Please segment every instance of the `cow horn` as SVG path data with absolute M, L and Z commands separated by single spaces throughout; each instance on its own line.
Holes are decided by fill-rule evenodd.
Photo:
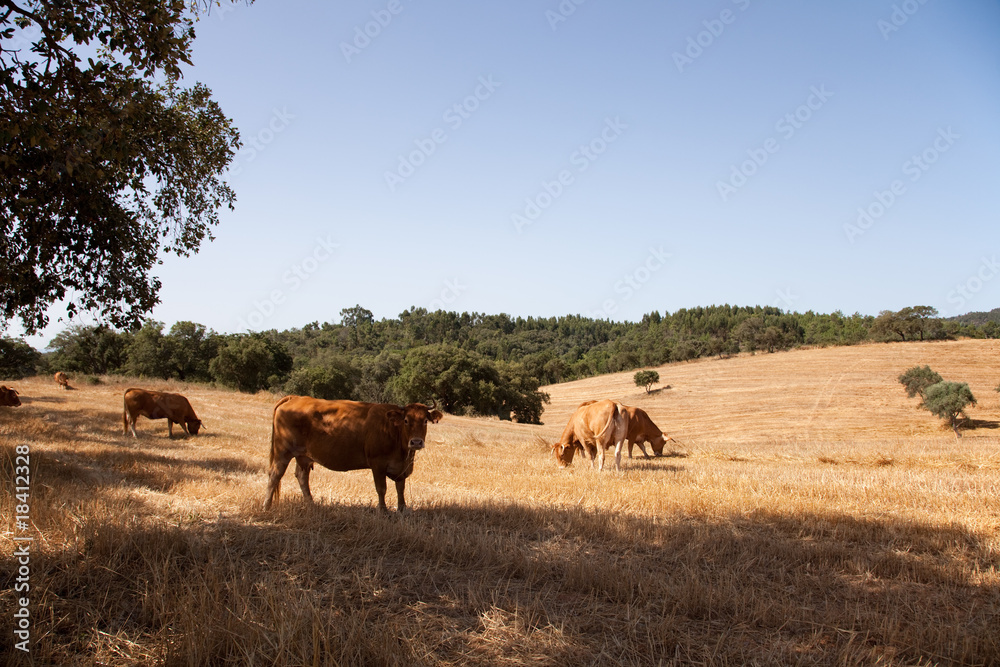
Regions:
M 429 410 L 433 410 L 437 409 L 437 404 L 436 399 L 432 398 L 432 402 L 430 406 L 429 405 Z

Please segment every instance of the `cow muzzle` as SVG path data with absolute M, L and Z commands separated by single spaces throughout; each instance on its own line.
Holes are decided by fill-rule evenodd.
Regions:
M 419 450 L 424 448 L 424 440 L 419 438 L 414 438 L 409 441 L 409 450 Z

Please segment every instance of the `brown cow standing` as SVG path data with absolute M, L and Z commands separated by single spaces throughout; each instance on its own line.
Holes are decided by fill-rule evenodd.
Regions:
M 188 435 L 197 435 L 203 423 L 196 415 L 187 398 L 179 394 L 145 390 L 136 388 L 129 388 L 124 392 L 123 435 L 128 435 L 129 428 L 136 439 L 135 423 L 140 415 L 152 419 L 167 419 L 168 427 L 168 435 L 172 438 L 172 425 L 177 422 Z
M 388 404 L 376 404 L 342 400 L 325 400 L 291 395 L 282 399 L 274 406 L 268 489 L 264 507 L 266 511 L 279 496 L 281 479 L 292 459 L 296 460 L 296 477 L 306 501 L 313 502 L 309 486 L 309 475 L 314 462 L 337 472 L 369 468 L 372 472 L 381 510 L 388 511 L 385 503 L 386 477 L 395 481 L 398 511 L 405 511 L 404 491 L 406 478 L 412 473 L 416 451 L 423 448 L 428 422 L 438 422 L 443 416 L 440 411 L 419 403 L 410 404 L 404 407 Z
M 638 445 L 645 458 L 649 458 L 643 443 L 649 442 L 653 453 L 658 457 L 662 456 L 663 449 L 666 441 L 674 441 L 672 437 L 663 433 L 655 424 L 644 410 L 638 407 L 624 406 L 629 416 L 627 441 L 629 459 L 632 459 L 633 445 Z
M 60 371 L 54 374 L 54 381 L 65 389 L 70 389 L 69 381 L 69 377 L 65 373 Z
M 611 400 L 605 400 L 582 403 L 573 415 L 562 433 L 558 442 L 552 446 L 559 466 L 564 467 L 571 463 L 576 449 L 581 449 L 590 460 L 593 467 L 594 458 L 599 457 L 598 469 L 603 470 L 605 450 L 615 444 L 615 469 L 621 471 L 621 451 L 628 432 L 628 414 L 624 406 Z
M 19 398 L 18 393 L 15 389 L 0 385 L 0 406 L 5 406 L 16 407 L 21 405 L 21 402 Z

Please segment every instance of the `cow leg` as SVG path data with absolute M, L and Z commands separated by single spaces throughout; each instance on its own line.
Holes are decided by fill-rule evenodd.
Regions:
M 169 438 L 173 438 L 172 434 L 172 430 L 173 422 L 168 418 L 167 417 L 168 429 L 168 436 Z
M 372 469 L 375 486 L 379 502 L 379 509 L 387 513 L 388 511 L 385 501 L 385 497 L 387 489 L 386 477 L 386 473 L 385 469 L 378 469 L 373 467 Z
M 127 435 L 129 430 L 130 429 L 134 439 L 137 439 L 137 433 L 136 435 L 135 425 L 137 418 L 127 413 L 124 415 L 125 427 L 123 435 Z
M 644 442 L 640 440 L 633 444 L 638 446 L 643 455 L 644 458 L 648 459 L 651 457 L 647 453 L 644 444 Z M 632 449 L 633 443 L 629 440 L 628 448 L 629 458 L 632 459 Z
M 620 441 L 616 444 L 615 457 L 615 463 L 616 471 L 621 471 L 621 455 L 624 444 L 624 441 Z
M 604 447 L 598 444 L 597 451 L 597 456 L 599 457 L 598 466 L 598 470 L 599 472 L 603 471 L 604 462 L 605 456 L 605 452 Z
M 291 460 L 291 455 L 281 455 L 274 458 L 271 462 L 269 474 L 269 482 L 268 489 L 263 509 L 267 511 L 278 496 L 280 491 L 280 482 Z
M 303 495 L 306 500 L 310 503 L 314 503 L 309 486 L 309 478 L 310 472 L 313 466 L 312 460 L 305 456 L 300 456 L 296 458 L 296 468 L 295 475 Z
M 404 496 L 406 478 L 403 477 L 396 480 L 395 483 L 397 495 L 397 510 L 401 513 L 406 510 L 406 506 Z

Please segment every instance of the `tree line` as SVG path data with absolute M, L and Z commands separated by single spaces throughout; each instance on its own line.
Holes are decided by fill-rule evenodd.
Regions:
M 37 372 L 63 371 L 93 376 L 112 374 L 213 383 L 247 392 L 266 390 L 331 398 L 400 403 L 436 400 L 447 411 L 537 422 L 548 396 L 539 389 L 542 385 L 710 356 L 724 357 L 742 352 L 769 353 L 801 346 L 847 345 L 880 341 L 939 340 L 960 337 L 997 337 L 1000 331 L 994 319 L 980 325 L 938 318 L 935 309 L 919 305 L 874 316 L 786 312 L 773 307 L 721 305 L 647 314 L 638 322 L 612 322 L 573 315 L 543 318 L 408 309 L 395 318 L 375 319 L 371 311 L 359 306 L 341 310 L 339 323 L 314 322 L 292 330 L 222 335 L 194 322 L 177 322 L 166 331 L 163 323 L 148 320 L 136 331 L 124 331 L 102 326 L 72 325 L 55 336 L 44 354 L 15 339 L 0 339 L 0 377 L 17 378 Z

